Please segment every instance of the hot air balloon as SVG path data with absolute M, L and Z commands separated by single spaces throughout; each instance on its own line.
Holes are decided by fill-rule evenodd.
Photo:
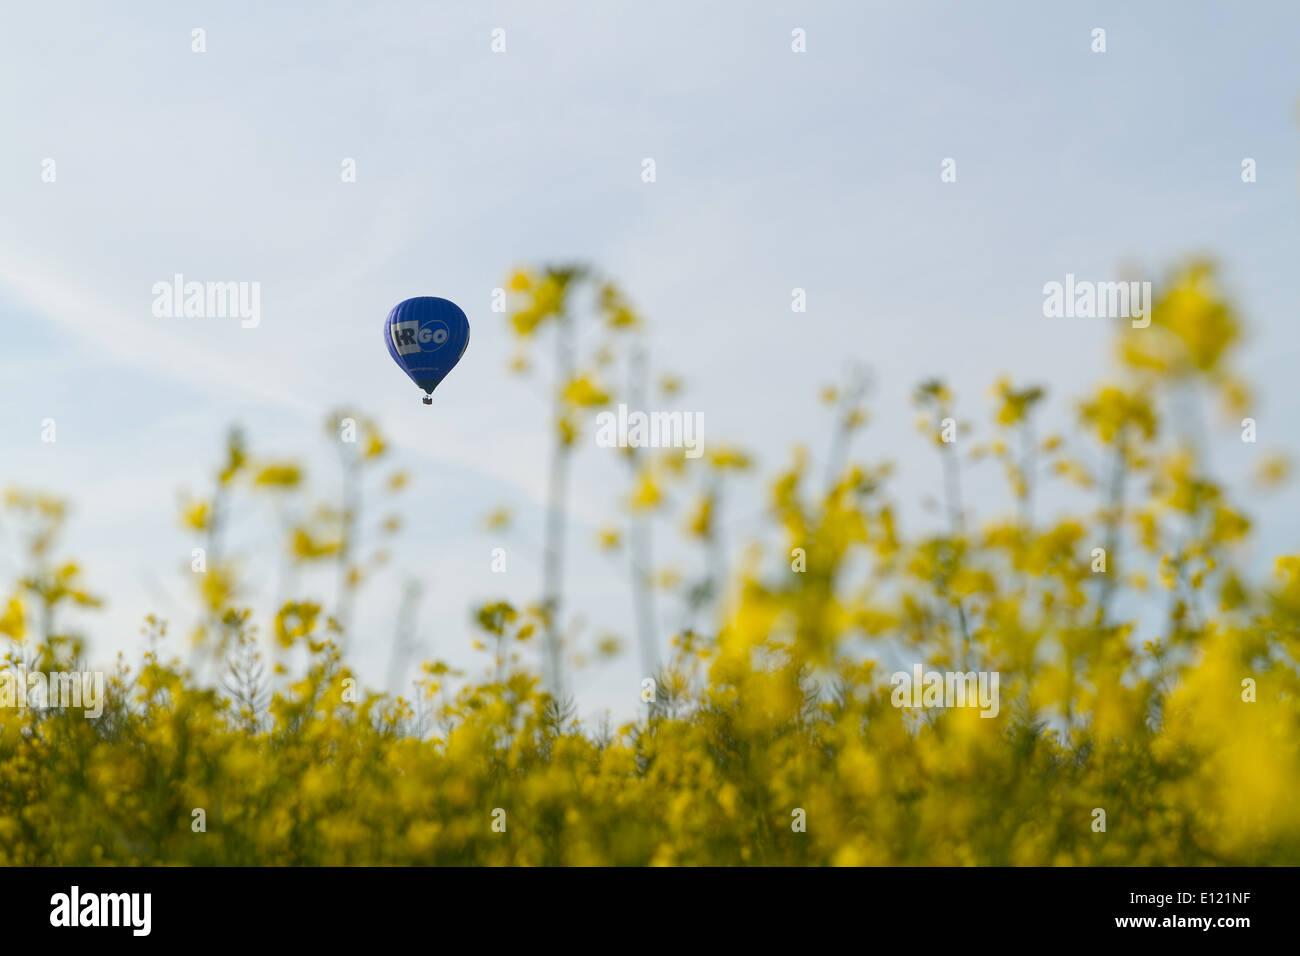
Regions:
M 426 394 L 423 398 L 424 404 L 432 404 L 431 393 L 458 362 L 467 347 L 470 330 L 466 314 L 451 301 L 436 297 L 424 296 L 404 300 L 392 309 L 385 320 L 385 338 L 391 357 Z

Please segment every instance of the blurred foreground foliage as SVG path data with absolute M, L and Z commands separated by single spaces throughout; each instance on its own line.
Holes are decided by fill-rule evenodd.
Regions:
M 342 448 L 343 496 L 337 504 L 310 504 L 298 464 L 254 459 L 235 432 L 208 497 L 184 502 L 182 521 L 205 546 L 191 665 L 164 651 L 166 623 L 150 618 L 151 651 L 134 667 L 119 659 L 99 720 L 73 710 L 0 708 L 0 862 L 8 864 L 691 864 L 1168 865 L 1300 863 L 1299 555 L 1279 556 L 1260 581 L 1242 567 L 1252 523 L 1207 469 L 1210 408 L 1248 417 L 1252 399 L 1229 365 L 1243 329 L 1206 263 L 1191 263 L 1165 283 L 1148 329 L 1118 328 L 1115 376 L 1077 404 L 1069 435 L 1037 434 L 1043 387 L 998 381 L 988 437 L 976 442 L 943 381 L 924 382 L 915 392 L 919 430 L 936 445 L 942 477 L 941 529 L 907 535 L 888 489 L 890 466 L 855 462 L 851 438 L 868 425 L 861 375 L 823 391 L 836 423 L 822 482 L 802 447 L 770 481 L 769 533 L 729 570 L 722 540 L 726 483 L 753 466 L 746 452 L 714 443 L 700 461 L 632 449 L 624 514 L 599 539 L 616 556 L 641 541 L 631 559 L 644 661 L 659 667 L 653 700 L 626 726 L 583 725 L 563 688 L 565 629 L 558 558 L 536 607 L 490 603 L 473 611 L 489 666 L 473 679 L 434 659 L 422 665 L 415 693 L 400 697 L 360 689 L 344 658 L 353 595 L 386 561 L 384 542 L 401 524 L 392 514 L 367 522 L 359 503 L 415 493 L 403 472 L 380 474 L 388 447 L 374 422 L 340 411 L 329 428 L 354 431 Z M 620 356 L 644 324 L 618 288 L 579 269 L 522 270 L 507 283 L 520 305 L 508 316 L 520 346 L 511 367 L 531 375 L 534 344 L 555 328 L 553 504 L 563 509 L 567 457 L 590 411 L 631 396 L 654 408 L 644 364 L 629 362 L 630 386 L 616 387 Z M 0 601 L 8 664 L 43 670 L 84 668 L 81 639 L 61 628 L 64 609 L 97 605 L 77 566 L 54 557 L 64 503 L 16 490 L 5 499 L 4 527 L 23 543 L 29 570 Z M 285 537 L 288 568 L 320 564 L 338 571 L 334 606 L 287 597 L 261 645 L 224 532 L 237 488 L 268 502 Z M 882 653 L 940 670 L 999 672 L 1000 711 L 895 708 Z M 641 564 L 652 528 L 675 519 L 705 557 L 702 578 Z M 1010 515 L 978 515 L 962 501 L 962 474 L 986 459 L 1000 464 L 1010 488 Z M 681 611 L 668 662 L 660 666 L 653 601 L 672 601 Z M 583 355 L 570 334 L 583 288 L 603 331 Z M 1072 507 L 1049 518 L 1034 513 L 1045 483 L 1066 483 Z M 1284 479 L 1287 465 L 1242 442 L 1266 483 Z M 546 685 L 530 663 L 540 638 Z M 676 395 L 682 383 L 665 375 L 660 394 Z M 488 517 L 489 528 L 509 525 L 504 509 Z

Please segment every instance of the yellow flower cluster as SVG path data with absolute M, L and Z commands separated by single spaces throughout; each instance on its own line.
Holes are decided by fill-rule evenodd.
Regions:
M 1214 290 L 1208 267 L 1198 264 L 1171 280 L 1149 329 L 1123 329 L 1121 377 L 1077 405 L 1075 427 L 1041 441 L 1032 428 L 1047 395 L 1040 387 L 998 383 L 991 449 L 1007 469 L 1010 516 L 960 500 L 962 470 L 979 462 L 965 422 L 941 436 L 958 400 L 937 380 L 917 389 L 923 428 L 939 448 L 947 519 L 944 528 L 908 535 L 887 490 L 890 468 L 853 461 L 849 439 L 867 423 L 856 386 L 826 389 L 827 402 L 841 406 L 828 481 L 815 483 L 806 449 L 771 480 L 770 541 L 708 587 L 691 587 L 670 662 L 630 695 L 642 715 L 622 727 L 579 723 L 573 702 L 547 694 L 523 658 L 552 627 L 557 600 L 526 609 L 492 601 L 472 613 L 490 661 L 481 679 L 466 679 L 440 660 L 426 663 L 410 700 L 366 691 L 345 664 L 346 620 L 316 602 L 288 601 L 269 625 L 278 684 L 267 683 L 235 566 L 210 554 L 198 640 L 229 672 L 218 688 L 161 650 L 165 625 L 149 621 L 154 647 L 137 668 L 118 661 L 99 720 L 67 709 L 0 708 L 0 864 L 1236 865 L 1300 864 L 1300 554 L 1280 557 L 1266 581 L 1248 575 L 1236 553 L 1252 528 L 1187 440 L 1207 426 L 1177 419 L 1190 386 L 1225 392 L 1237 320 Z M 63 606 L 94 606 L 76 565 L 51 556 L 62 504 L 14 493 L 6 512 L 26 532 L 32 569 L 0 603 L 6 671 L 76 667 L 80 641 L 58 627 Z M 703 490 L 675 495 L 692 470 L 634 468 L 621 523 L 602 530 L 599 543 L 617 557 L 661 517 L 709 551 L 724 520 L 723 483 L 751 465 L 747 452 L 721 445 L 700 462 Z M 241 441 L 232 439 L 212 500 L 186 504 L 182 521 L 211 541 L 235 494 L 305 495 L 305 474 L 291 462 L 251 463 Z M 997 673 L 1001 701 L 995 715 L 970 707 L 896 706 L 886 662 L 907 659 L 935 671 Z M 288 557 L 355 570 L 357 515 L 347 503 L 310 526 L 285 526 Z M 527 337 L 561 313 L 573 270 L 521 271 L 509 285 L 529 302 L 511 321 Z M 1077 479 L 1088 502 L 1050 515 L 1036 512 L 1036 496 L 1056 475 Z M 556 415 L 611 400 L 594 379 L 567 377 Z M 597 302 L 612 327 L 639 325 L 619 291 L 602 285 Z M 367 424 L 347 475 L 385 450 L 377 429 Z M 601 632 L 592 649 L 598 658 L 619 652 L 619 637 Z M 487 524 L 504 534 L 511 521 L 502 509 Z M 345 595 L 366 578 L 342 575 Z M 677 576 L 647 567 L 646 581 Z

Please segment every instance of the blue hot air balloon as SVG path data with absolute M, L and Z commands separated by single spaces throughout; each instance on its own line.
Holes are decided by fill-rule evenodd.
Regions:
M 432 404 L 431 393 L 457 363 L 467 347 L 470 330 L 466 315 L 457 305 L 443 298 L 424 296 L 404 300 L 392 309 L 385 320 L 385 338 L 391 357 L 426 394 L 423 399 L 425 404 Z

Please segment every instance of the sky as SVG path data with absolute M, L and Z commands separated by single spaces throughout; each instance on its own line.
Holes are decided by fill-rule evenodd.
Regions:
M 420 579 L 419 648 L 474 671 L 469 608 L 478 601 L 536 597 L 548 443 L 544 386 L 507 373 L 513 341 L 491 298 L 517 264 L 588 261 L 619 282 L 646 322 L 652 366 L 687 382 L 676 406 L 703 415 L 705 441 L 741 444 L 769 475 L 802 440 L 817 458 L 831 430 L 816 393 L 855 359 L 873 370 L 872 418 L 860 451 L 899 464 L 895 491 L 920 524 L 923 498 L 941 493 L 932 451 L 915 432 L 909 394 L 918 381 L 941 376 L 955 389 L 966 417 L 986 421 L 989 385 L 1000 373 L 1049 386 L 1049 424 L 1107 370 L 1111 329 L 1101 320 L 1044 318 L 1042 285 L 1069 274 L 1104 281 L 1128 269 L 1157 282 L 1187 256 L 1211 254 L 1252 333 L 1239 362 L 1254 390 L 1262 449 L 1300 446 L 1296 319 L 1300 7 L 1289 3 L 1199 4 L 674 3 L 65 3 L 53 0 L 0 7 L 0 485 L 45 489 L 76 503 L 62 546 L 110 603 L 85 624 L 92 661 L 137 648 L 146 613 L 186 623 L 191 536 L 176 521 L 180 495 L 205 493 L 228 426 L 241 424 L 254 454 L 302 458 L 322 495 L 337 487 L 337 464 L 322 427 L 331 408 L 355 405 L 380 421 L 393 442 L 391 464 L 413 472 L 392 574 L 363 593 L 354 663 L 370 684 L 383 685 L 402 581 Z M 627 640 L 629 653 L 575 677 L 580 713 L 632 714 L 641 684 L 628 620 L 627 568 L 594 547 L 595 530 L 615 516 L 626 478 L 614 452 L 594 447 L 590 432 L 575 458 L 567 603 L 583 612 L 583 642 L 611 630 Z M 473 332 L 465 357 L 425 407 L 380 340 L 387 310 L 413 295 L 442 295 L 466 310 Z M 180 273 L 190 280 L 260 282 L 261 322 L 155 317 L 153 286 Z M 1293 549 L 1300 540 L 1300 499 L 1294 490 L 1257 502 L 1258 557 Z M 250 564 L 274 562 L 275 530 L 266 513 L 247 513 L 236 533 Z M 1223 478 L 1238 483 L 1253 467 L 1233 428 L 1218 429 L 1210 452 Z M 754 478 L 738 488 L 724 518 L 745 529 L 762 508 L 764 483 Z M 516 513 L 515 531 L 488 533 L 481 518 L 500 505 Z M 0 581 L 19 569 L 12 540 L 0 540 Z M 978 508 L 999 481 L 993 473 L 967 493 Z M 507 548 L 507 573 L 491 572 L 492 548 Z M 1257 182 L 1241 182 L 1242 158 L 1256 159 Z M 806 290 L 807 311 L 792 312 L 792 289 Z M 956 160 L 957 181 L 941 182 L 944 159 Z M 1106 30 L 1106 52 L 1092 52 L 1097 27 Z M 804 30 L 806 52 L 792 51 L 793 30 Z M 41 441 L 45 420 L 56 421 L 56 441 Z

